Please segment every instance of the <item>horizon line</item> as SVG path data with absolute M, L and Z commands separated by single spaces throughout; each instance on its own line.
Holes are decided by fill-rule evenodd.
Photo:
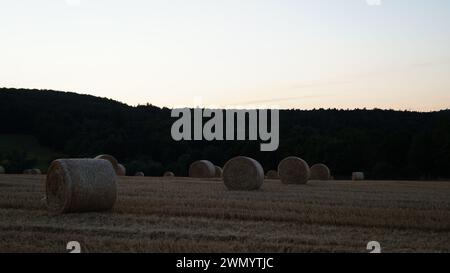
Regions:
M 238 109 L 242 110 L 249 109 L 247 110 L 254 109 L 258 110 L 265 109 L 271 109 L 285 111 L 310 111 L 327 110 L 350 111 L 364 110 L 369 111 L 379 110 L 384 111 L 406 112 L 415 113 L 434 113 L 450 111 L 450 108 L 444 108 L 437 110 L 417 110 L 411 109 L 371 107 L 363 106 L 355 108 L 342 108 L 334 107 L 336 108 L 324 107 L 305 108 L 285 107 L 263 107 L 259 108 L 249 107 L 252 103 L 242 102 L 243 106 L 247 104 L 249 108 L 239 108 L 221 107 L 223 106 L 215 107 L 202 106 L 200 107 L 184 106 L 180 107 L 172 106 L 162 106 L 154 104 L 150 102 L 140 103 L 134 105 L 112 98 L 74 91 L 67 91 L 51 89 L 29 88 L 5 87 L 0 87 L 0 92 L 4 89 L 12 90 L 33 91 L 44 91 L 75 94 L 83 96 L 89 96 L 114 101 L 133 108 L 147 106 L 151 106 L 163 109 L 165 108 L 170 109 L 175 109 L 186 108 L 193 109 L 197 108 L 206 109 L 229 110 L 234 110 Z M 288 98 L 278 98 L 263 100 L 259 100 L 259 102 L 281 101 L 285 100 L 303 98 L 308 98 L 325 96 L 327 95 L 310 95 L 308 96 L 303 96 Z M 239 103 L 232 103 L 227 106 L 234 106 L 232 105 L 240 106 Z

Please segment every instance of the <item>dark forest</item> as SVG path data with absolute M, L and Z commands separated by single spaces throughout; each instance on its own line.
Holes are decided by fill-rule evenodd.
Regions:
M 106 153 L 114 155 L 127 167 L 128 174 L 132 174 L 136 171 L 143 171 L 148 175 L 160 176 L 165 170 L 172 170 L 178 175 L 186 175 L 189 164 L 197 159 L 207 159 L 218 165 L 222 165 L 229 159 L 238 155 L 245 155 L 257 159 L 263 166 L 265 170 L 275 169 L 279 161 L 285 157 L 293 155 L 303 158 L 311 165 L 315 163 L 324 163 L 328 165 L 336 179 L 348 179 L 353 171 L 364 171 L 369 179 L 416 179 L 429 180 L 450 178 L 450 110 L 426 113 L 375 109 L 371 110 L 361 109 L 349 110 L 327 109 L 305 110 L 280 110 L 280 141 L 279 150 L 272 152 L 259 152 L 259 141 L 203 141 L 177 142 L 171 139 L 170 129 L 176 118 L 171 118 L 170 109 L 157 107 L 149 104 L 133 107 L 113 100 L 75 93 L 41 90 L 7 89 L 3 87 L 0 91 L 0 113 L 2 120 L 1 135 L 18 134 L 32 135 L 37 138 L 39 143 L 67 157 L 92 157 L 96 155 Z M 26 159 L 25 150 L 0 154 L 0 160 L 5 160 L 17 168 L 31 168 L 33 160 Z M 9 168 L 11 173 L 15 168 Z

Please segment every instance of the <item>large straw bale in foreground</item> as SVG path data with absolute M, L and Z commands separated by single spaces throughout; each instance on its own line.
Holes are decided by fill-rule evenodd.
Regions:
M 264 181 L 264 171 L 260 163 L 253 159 L 248 157 L 239 156 L 232 159 L 227 162 L 224 167 L 223 172 L 223 180 L 226 187 L 230 190 L 238 190 L 245 191 L 258 190 L 262 185 Z
M 51 214 L 56 214 L 76 212 L 99 211 L 110 210 L 113 206 L 117 197 L 117 191 L 116 174 L 111 164 L 107 160 L 97 159 L 59 159 L 52 162 L 47 174 L 46 187 L 46 199 L 48 210 Z
M 280 177 L 282 183 L 287 184 L 306 184 L 310 177 L 310 169 L 308 164 L 302 159 L 298 157 L 287 157 L 280 162 L 278 166 L 278 174 Z
M 215 165 L 210 162 L 211 161 L 205 160 L 198 160 L 200 161 L 196 161 L 190 165 L 189 172 L 189 177 L 196 178 L 214 178 L 215 176 Z
M 321 164 L 316 164 L 311 167 L 310 170 L 310 179 L 313 180 L 330 180 L 331 178 L 331 173 L 328 167 L 324 164 L 323 164 L 319 163 Z

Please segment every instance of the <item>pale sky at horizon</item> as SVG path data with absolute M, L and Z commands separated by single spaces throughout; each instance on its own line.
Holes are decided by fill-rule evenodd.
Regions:
M 116 0 L 2 0 L 0 4 L 0 87 L 31 88 L 61 90 L 111 98 L 132 105 L 149 103 L 159 106 L 193 106 L 200 96 L 204 105 L 277 105 L 282 108 L 385 108 L 428 111 L 450 108 L 450 0 L 381 0 L 381 6 L 368 5 L 367 0 L 141 0 L 120 1 Z

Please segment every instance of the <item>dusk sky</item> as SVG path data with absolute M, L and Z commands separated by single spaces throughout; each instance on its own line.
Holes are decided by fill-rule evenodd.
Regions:
M 111 98 L 132 105 L 149 103 L 159 106 L 192 106 L 201 96 L 203 104 L 223 106 L 250 104 L 257 105 L 277 105 L 282 108 L 389 108 L 427 111 L 450 108 L 450 0 L 381 0 L 381 5 L 374 5 L 365 0 L 179 0 L 114 1 L 108 0 L 2 0 L 0 4 L 0 87 L 51 89 L 74 92 Z

